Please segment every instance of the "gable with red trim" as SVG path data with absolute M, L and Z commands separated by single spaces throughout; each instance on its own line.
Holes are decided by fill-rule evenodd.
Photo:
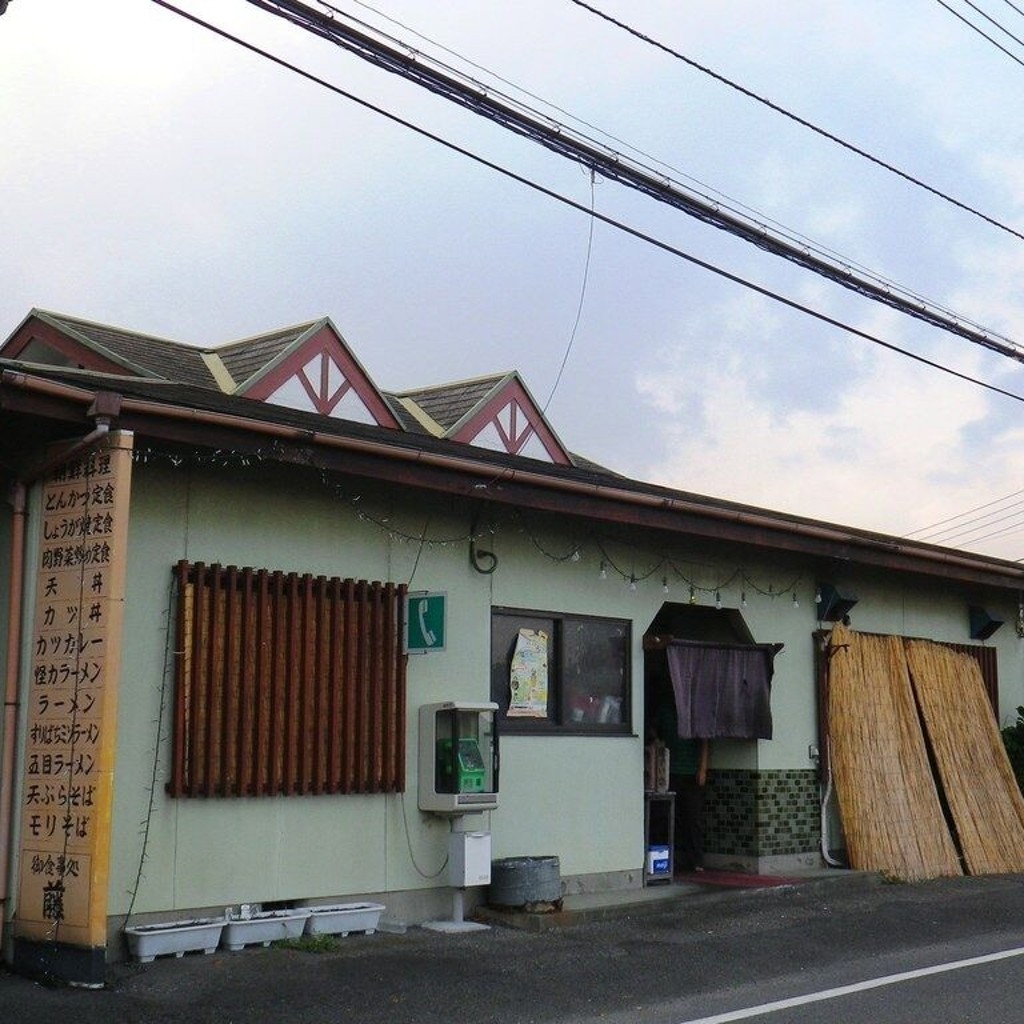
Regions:
M 42 311 L 33 310 L 0 348 L 0 357 L 43 365 L 66 366 L 106 373 L 125 375 L 148 375 L 148 371 L 126 359 L 114 349 L 100 346 L 90 337 L 72 328 L 95 326 L 82 321 L 63 320 Z
M 236 393 L 251 398 L 287 407 L 337 418 L 397 429 L 401 427 L 379 391 L 329 321 L 320 321 L 275 359 L 247 381 L 241 383 Z
M 484 448 L 562 465 L 572 465 L 571 458 L 547 423 L 542 413 L 523 384 L 517 373 L 512 373 L 474 409 L 448 432 L 447 436 L 452 439 Z

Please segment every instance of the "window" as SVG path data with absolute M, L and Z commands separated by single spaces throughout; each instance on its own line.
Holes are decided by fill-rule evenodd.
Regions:
M 492 647 L 491 698 L 498 704 L 503 732 L 631 734 L 631 623 L 627 620 L 591 617 L 499 608 L 492 610 Z
M 391 792 L 405 789 L 405 658 L 401 650 L 401 617 L 405 586 L 181 561 L 176 568 L 178 633 L 171 778 L 166 789 L 173 796 L 219 796 Z

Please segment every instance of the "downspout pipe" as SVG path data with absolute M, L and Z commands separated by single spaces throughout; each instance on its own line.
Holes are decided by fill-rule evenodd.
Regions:
M 10 852 L 13 835 L 13 809 L 15 753 L 19 704 L 20 659 L 24 584 L 24 560 L 26 525 L 27 491 L 25 482 L 17 481 L 11 487 L 10 501 L 13 509 L 10 556 L 10 578 L 2 736 L 2 763 L 0 767 L 0 957 L 3 953 L 9 885 Z
M 28 485 L 41 478 L 109 433 L 111 417 L 116 414 L 118 403 L 113 396 L 97 396 L 88 413 L 94 417 L 95 426 L 91 432 L 45 460 L 11 485 L 10 501 L 13 509 L 10 553 L 10 582 L 8 598 L 8 629 L 4 676 L 4 697 L 0 773 L 0 960 L 4 952 L 8 900 L 10 895 L 9 877 L 13 839 L 15 751 L 20 740 L 17 733 L 21 668 L 21 649 L 25 584 L 25 551 Z
M 32 467 L 22 478 L 25 484 L 44 478 L 54 470 L 97 442 L 109 433 L 112 418 L 116 416 L 120 410 L 120 396 L 104 393 L 97 395 L 87 414 L 94 419 L 94 429 L 83 437 L 52 453 L 48 458 Z
M 831 854 L 831 847 L 828 823 L 828 810 L 833 790 L 833 780 L 830 748 L 826 751 L 827 765 L 827 781 L 820 802 L 820 850 L 823 861 L 830 867 L 840 868 L 844 866 L 842 862 L 834 858 Z

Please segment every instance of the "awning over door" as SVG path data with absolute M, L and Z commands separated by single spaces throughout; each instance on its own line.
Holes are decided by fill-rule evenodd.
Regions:
M 775 656 L 782 644 L 739 644 L 678 640 L 667 643 L 666 652 L 676 705 L 680 738 L 772 739 L 770 696 Z

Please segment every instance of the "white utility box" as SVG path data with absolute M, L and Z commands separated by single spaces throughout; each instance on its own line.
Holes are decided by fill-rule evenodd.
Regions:
M 489 885 L 491 880 L 491 834 L 487 832 L 460 832 L 452 831 L 449 838 L 449 884 L 455 888 Z

